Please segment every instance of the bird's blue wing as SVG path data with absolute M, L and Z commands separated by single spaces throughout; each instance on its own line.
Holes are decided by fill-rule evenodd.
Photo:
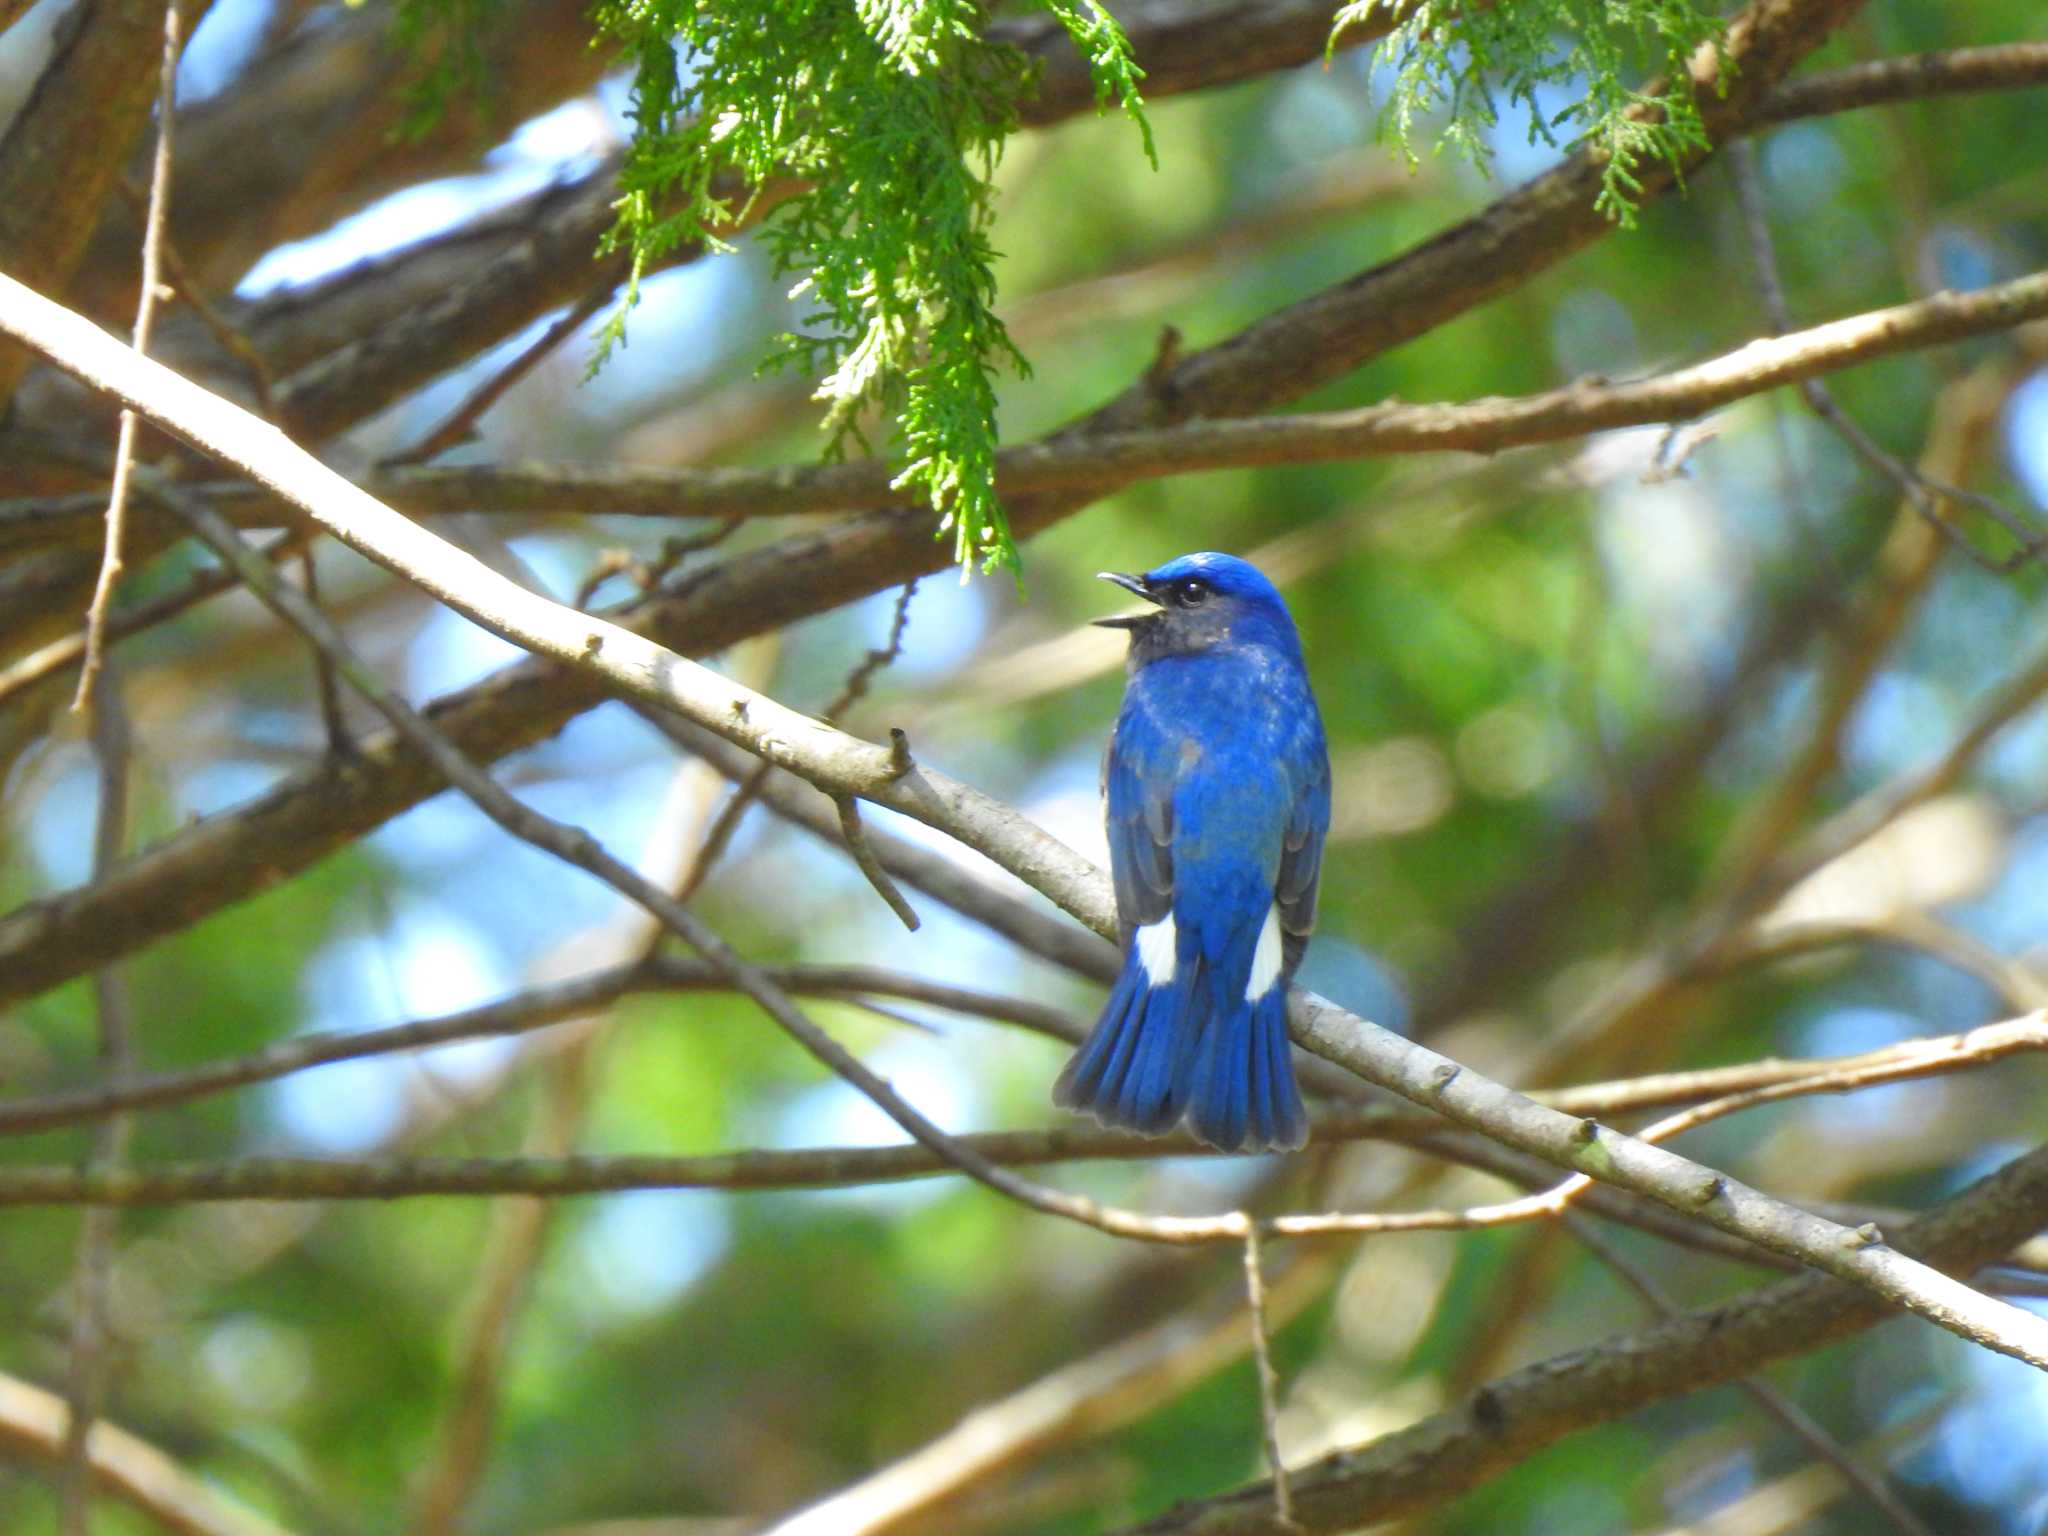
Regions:
M 1311 758 L 1307 780 L 1297 790 L 1283 836 L 1282 850 L 1275 883 L 1274 899 L 1280 915 L 1286 961 L 1285 971 L 1290 977 L 1299 963 L 1316 920 L 1322 854 L 1331 812 L 1331 777 L 1326 752 L 1319 747 Z
M 1173 810 L 1174 779 L 1170 771 L 1160 772 L 1161 760 L 1170 761 L 1170 746 L 1143 715 L 1127 713 L 1105 755 L 1103 774 L 1107 801 L 1106 824 L 1117 909 L 1126 944 L 1133 928 L 1158 922 L 1171 911 L 1174 891 Z

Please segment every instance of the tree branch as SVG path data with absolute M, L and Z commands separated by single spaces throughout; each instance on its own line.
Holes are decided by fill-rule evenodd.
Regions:
M 1870 1296 L 1826 1278 L 1808 1277 L 1778 1284 L 1519 1369 L 1484 1386 L 1459 1405 L 1362 1446 L 1342 1451 L 1292 1473 L 1295 1515 L 1306 1532 L 1346 1531 L 1436 1508 L 1572 1433 L 1624 1417 L 1640 1408 L 1748 1375 L 1775 1361 L 1814 1350 L 1882 1322 L 1890 1311 Z M 2017 1158 L 1902 1232 L 1901 1248 L 1959 1274 L 1989 1262 L 2048 1222 L 2048 1148 Z M 1287 1536 L 1273 1520 L 1271 1486 L 1261 1483 L 1219 1499 L 1186 1503 L 1126 1534 L 1148 1536 Z
M 1759 338 L 1715 359 L 1648 379 L 1619 383 L 1591 380 L 1530 396 L 1438 404 L 1388 403 L 1356 410 L 1193 422 L 1176 427 L 1052 439 L 1002 450 L 997 457 L 996 486 L 1006 498 L 1049 492 L 1102 491 L 1137 480 L 1238 468 L 1456 451 L 1487 454 L 1619 428 L 1690 420 L 1745 398 L 1875 360 L 2005 330 L 2048 317 L 2048 271 L 1965 293 L 1947 292 L 1782 336 Z M 565 512 L 658 518 L 783 516 L 922 504 L 917 493 L 894 487 L 891 466 L 873 459 L 809 465 L 661 469 L 544 464 L 397 468 L 366 476 L 361 487 L 394 507 L 420 514 L 469 510 L 518 515 Z M 0 503 L 0 548 L 75 540 L 93 504 L 81 496 Z M 289 504 L 250 482 L 221 482 L 199 488 L 240 527 L 257 526 L 286 516 Z
M 114 1425 L 104 1422 L 94 1424 L 85 1444 L 93 1477 L 101 1486 L 178 1536 L 287 1536 L 280 1527 L 229 1499 L 150 1443 Z M 0 1445 L 18 1459 L 54 1463 L 62 1453 L 69 1414 L 62 1398 L 18 1379 L 0 1375 Z
M 64 292 L 85 253 L 86 245 L 156 99 L 163 24 L 163 0 L 80 0 L 59 25 L 56 46 L 28 101 L 0 141 L 0 271 L 18 273 L 35 286 L 54 292 Z M 0 343 L 0 411 L 8 405 L 29 363 L 29 353 Z M 191 0 L 189 27 L 194 29 L 207 11 L 210 0 Z

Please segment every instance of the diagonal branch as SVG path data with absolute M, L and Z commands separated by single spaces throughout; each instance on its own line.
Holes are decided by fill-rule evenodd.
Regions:
M 1580 1430 L 1622 1418 L 1644 1407 L 1748 1375 L 1777 1360 L 1803 1354 L 1871 1327 L 1889 1314 L 1883 1305 L 1830 1279 L 1810 1277 L 1781 1283 L 1519 1369 L 1484 1386 L 1461 1403 L 1391 1434 L 1293 1471 L 1294 1512 L 1302 1533 L 1347 1531 L 1435 1508 Z M 1902 1248 L 1959 1273 L 1983 1265 L 2048 1222 L 2048 1148 L 2027 1154 L 1980 1181 L 1900 1234 Z M 1271 1485 L 1260 1483 L 1219 1499 L 1183 1504 L 1126 1536 L 1287 1536 L 1274 1519 Z
M 227 815 L 210 819 L 129 862 L 112 880 L 90 891 L 32 905 L 0 923 L 0 1002 L 27 996 L 117 953 L 187 925 L 318 859 L 439 789 L 441 781 L 422 757 L 390 734 L 366 741 L 347 773 L 327 764 Z M 742 554 L 620 613 L 621 620 L 698 656 L 934 569 L 944 561 L 921 515 L 880 511 Z M 1436 307 L 1451 313 L 1479 302 L 1507 274 L 1529 274 L 1577 228 L 1568 209 L 1575 172 L 1570 165 L 1502 198 L 1493 211 L 1354 281 L 1363 285 L 1423 281 L 1438 247 L 1484 243 L 1485 230 L 1513 227 L 1526 238 L 1492 251 L 1497 276 L 1483 293 L 1463 280 L 1467 265 L 1445 268 Z M 470 755 L 493 759 L 541 739 L 604 696 L 591 673 L 529 661 L 441 702 L 435 720 Z M 1235 349 L 1239 392 L 1258 395 L 1257 408 L 1287 396 L 1298 371 L 1296 351 L 1363 359 L 1378 342 L 1374 335 L 1345 341 L 1286 327 L 1285 334 Z M 1809 45 L 1840 8 L 1766 0 L 1733 35 L 1733 55 L 1749 81 L 1783 72 L 1798 52 L 1781 41 L 1789 26 Z M 1027 498 L 1012 509 L 1013 528 L 1026 537 L 1078 511 L 1077 498 Z
M 115 1425 L 103 1422 L 94 1425 L 85 1445 L 94 1482 L 178 1536 L 286 1536 L 279 1526 L 225 1496 L 211 1482 L 194 1475 L 156 1446 Z M 13 1377 L 0 1375 L 0 1448 L 19 1460 L 54 1461 L 60 1456 L 67 1432 L 68 1412 L 62 1398 Z

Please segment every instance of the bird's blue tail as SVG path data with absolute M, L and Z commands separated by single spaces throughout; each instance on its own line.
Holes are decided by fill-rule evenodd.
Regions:
M 1292 1150 L 1306 1143 L 1308 1122 L 1292 1072 L 1285 1018 L 1285 986 L 1274 985 L 1257 1004 L 1223 994 L 1215 971 L 1197 962 L 1168 985 L 1152 987 L 1135 953 L 1130 954 L 1096 1026 L 1063 1071 L 1054 1088 L 1054 1103 L 1090 1114 L 1107 1125 L 1160 1135 L 1185 1118 L 1198 1138 L 1224 1151 Z

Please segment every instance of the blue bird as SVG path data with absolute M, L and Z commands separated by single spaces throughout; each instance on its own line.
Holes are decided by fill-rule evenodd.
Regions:
M 1139 575 L 1101 574 L 1154 605 L 1154 610 L 1096 622 L 1130 631 L 1127 687 L 1103 768 L 1109 850 L 1125 958 L 1100 1020 L 1058 1078 L 1053 1100 L 1111 1125 L 1159 1135 L 1184 1120 L 1202 1141 L 1225 1151 L 1295 1149 L 1307 1140 L 1307 1117 L 1294 1079 L 1285 1020 L 1287 991 L 1313 927 L 1332 785 L 1324 733 L 1292 619 L 1276 587 L 1253 566 L 1230 555 L 1196 552 Z

